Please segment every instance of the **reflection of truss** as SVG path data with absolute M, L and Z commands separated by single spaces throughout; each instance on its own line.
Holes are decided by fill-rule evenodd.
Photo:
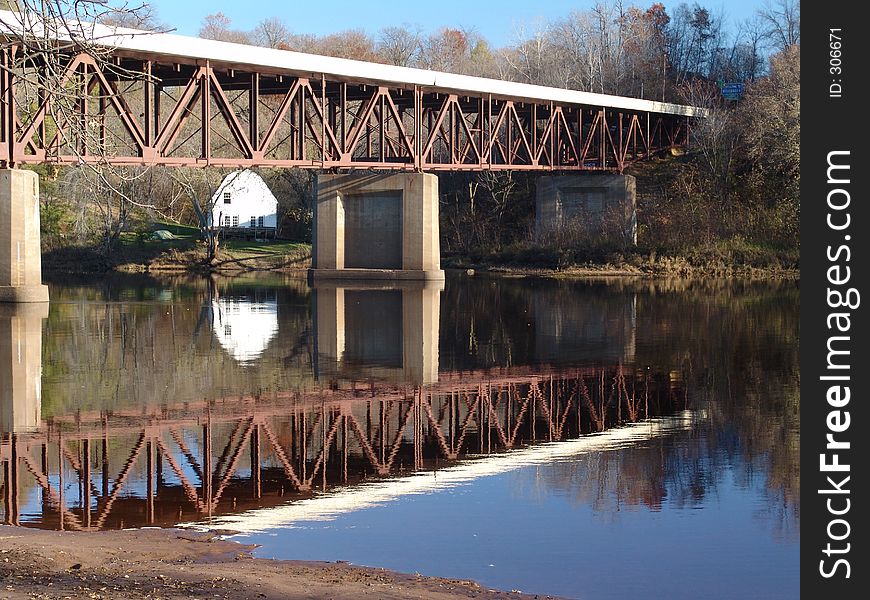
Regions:
M 25 480 L 39 490 L 42 506 L 36 521 L 42 526 L 84 530 L 171 522 L 285 502 L 285 492 L 301 498 L 335 484 L 352 484 L 368 477 L 432 468 L 471 455 L 498 453 L 537 442 L 563 440 L 682 408 L 670 387 L 620 367 L 578 370 L 570 373 L 481 377 L 450 377 L 431 388 L 377 390 L 374 386 L 350 387 L 270 399 L 227 399 L 198 406 L 166 407 L 151 412 L 79 415 L 51 419 L 39 433 L 12 435 L 2 443 L 4 517 L 7 523 L 26 522 L 35 511 L 20 505 Z M 110 463 L 118 465 L 119 455 L 123 461 L 117 474 L 110 478 Z

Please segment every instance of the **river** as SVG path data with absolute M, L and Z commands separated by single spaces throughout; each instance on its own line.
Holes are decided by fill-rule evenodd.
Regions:
M 478 581 L 489 587 L 588 599 L 793 598 L 799 597 L 799 290 L 796 282 L 649 280 L 564 280 L 453 276 L 442 283 L 308 285 L 304 279 L 266 274 L 231 278 L 114 276 L 96 283 L 73 278 L 50 281 L 50 306 L 0 307 L 0 443 L 3 522 L 29 527 L 91 531 L 146 526 L 179 526 L 222 530 L 242 542 L 260 544 L 256 556 L 345 562 Z

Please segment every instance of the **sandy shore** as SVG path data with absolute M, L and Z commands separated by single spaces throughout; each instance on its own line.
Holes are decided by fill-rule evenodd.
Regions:
M 251 557 L 252 547 L 222 540 L 213 535 L 171 529 L 163 530 L 154 529 L 86 533 L 60 532 L 0 526 L 0 598 L 81 599 L 293 599 L 330 598 L 338 600 L 363 598 L 444 600 L 457 598 L 506 599 L 551 598 L 490 590 L 470 581 L 433 578 L 351 566 L 343 563 L 322 563 L 260 559 Z

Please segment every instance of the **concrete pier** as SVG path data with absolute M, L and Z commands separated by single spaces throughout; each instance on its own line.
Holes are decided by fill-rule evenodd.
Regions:
M 310 273 L 311 279 L 440 280 L 445 277 L 440 265 L 438 206 L 438 179 L 435 175 L 419 173 L 376 174 L 322 174 L 318 176 L 316 205 L 314 212 L 313 259 Z
M 41 273 L 40 223 L 39 208 L 39 186 L 38 175 L 32 171 L 13 169 L 0 169 L 0 302 L 12 303 L 23 302 L 48 302 L 48 287 L 42 284 Z
M 317 281 L 314 286 L 315 304 L 315 344 L 317 377 L 324 380 L 374 379 L 402 384 L 423 385 L 437 382 L 440 310 L 440 294 L 445 285 L 440 281 L 413 281 L 398 283 Z
M 42 333 L 43 320 L 48 316 L 49 305 L 45 302 L 21 304 L 0 304 L 0 433 L 22 433 L 36 430 L 41 424 Z
M 637 231 L 635 178 L 629 175 L 600 173 L 596 174 L 553 176 L 543 176 L 537 179 L 535 235 L 537 240 L 541 240 L 574 227 L 578 233 L 602 236 L 619 236 L 624 244 L 636 244 Z

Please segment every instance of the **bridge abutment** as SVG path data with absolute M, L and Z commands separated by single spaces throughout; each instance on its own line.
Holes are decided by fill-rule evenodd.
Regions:
M 420 173 L 400 173 L 392 174 L 355 173 L 351 174 L 319 174 L 317 182 L 316 206 L 314 210 L 312 279 L 444 280 L 444 273 L 440 266 L 440 249 L 438 211 L 438 180 L 435 175 Z
M 15 169 L 0 169 L 0 302 L 48 302 L 48 287 L 42 284 L 41 273 L 40 220 L 39 211 L 39 182 L 37 172 Z
M 537 240 L 541 241 L 554 235 L 564 237 L 573 236 L 579 239 L 590 236 L 603 241 L 609 237 L 622 244 L 631 245 L 636 244 L 637 230 L 635 178 L 630 175 L 602 173 L 590 174 L 550 176 L 543 176 L 537 179 L 535 235 Z

